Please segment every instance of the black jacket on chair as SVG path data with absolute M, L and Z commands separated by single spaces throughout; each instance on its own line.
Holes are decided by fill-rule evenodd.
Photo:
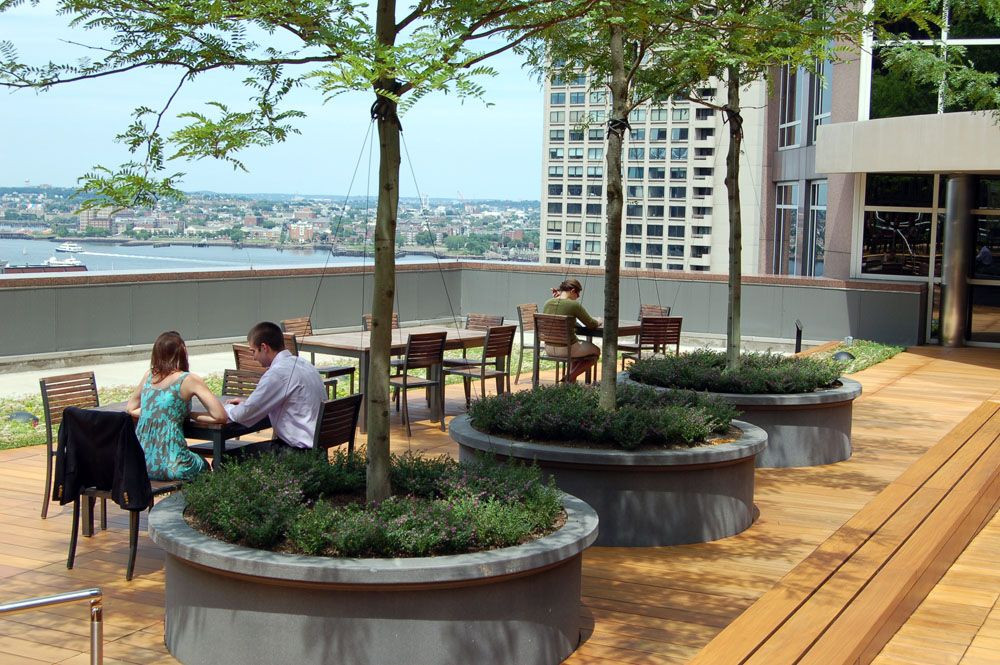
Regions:
M 150 506 L 153 496 L 143 451 L 137 438 L 132 417 L 123 411 L 101 411 L 67 406 L 64 412 L 58 438 L 53 499 L 64 505 L 73 501 L 83 489 L 92 488 L 111 492 L 111 499 L 124 510 L 144 510 Z

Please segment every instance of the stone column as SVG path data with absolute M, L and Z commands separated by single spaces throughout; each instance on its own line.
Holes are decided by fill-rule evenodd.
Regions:
M 962 346 L 966 337 L 968 316 L 968 292 L 967 279 L 972 253 L 972 225 L 971 210 L 973 202 L 973 177 L 965 174 L 947 176 L 946 207 L 942 286 L 942 299 L 940 315 L 940 335 L 942 345 L 950 347 Z

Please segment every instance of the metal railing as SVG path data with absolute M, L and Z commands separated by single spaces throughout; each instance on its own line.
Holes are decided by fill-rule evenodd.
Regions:
M 91 665 L 101 665 L 103 661 L 103 595 L 100 588 L 91 588 L 82 590 L 0 604 L 0 616 L 84 600 L 90 600 L 91 648 Z

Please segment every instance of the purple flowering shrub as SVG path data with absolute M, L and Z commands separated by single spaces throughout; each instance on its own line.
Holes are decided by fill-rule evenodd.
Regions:
M 304 554 L 352 557 L 411 557 L 461 553 L 520 544 L 551 531 L 562 511 L 560 494 L 551 482 L 543 482 L 538 468 L 500 462 L 484 457 L 464 466 L 445 456 L 430 458 L 409 454 L 392 457 L 391 480 L 395 495 L 375 506 L 363 503 L 365 458 L 363 451 L 350 456 L 337 452 L 329 462 L 321 455 L 269 456 L 227 464 L 217 472 L 203 475 L 184 489 L 189 513 L 198 527 L 225 540 L 249 546 Z

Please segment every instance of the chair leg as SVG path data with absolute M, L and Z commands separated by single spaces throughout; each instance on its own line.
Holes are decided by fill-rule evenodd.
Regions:
M 518 367 L 514 383 L 517 384 L 520 378 L 522 369 L 523 353 L 523 339 L 522 343 L 519 348 L 518 361 Z
M 439 374 L 439 379 L 437 389 L 438 415 L 439 417 L 441 430 L 446 432 L 445 413 L 445 393 L 444 395 L 445 385 L 443 368 L 438 370 Z
M 47 519 L 47 512 L 52 491 L 53 457 L 52 443 L 49 441 L 46 450 L 46 473 L 45 486 L 42 504 L 41 517 Z
M 466 406 L 468 409 L 471 404 L 471 381 L 469 377 L 463 376 L 463 382 L 465 397 Z
M 86 537 L 92 537 L 94 534 L 94 524 L 93 513 L 95 502 L 95 497 L 90 496 L 86 496 L 82 507 L 83 515 L 83 535 Z
M 496 394 L 501 395 L 504 390 L 504 376 L 499 374 L 496 378 Z
M 126 581 L 132 581 L 137 551 L 139 529 L 139 515 L 140 511 L 132 510 L 129 513 L 129 556 L 126 573 Z
M 402 392 L 402 415 L 404 423 L 406 427 L 407 436 L 409 439 L 412 435 L 408 410 L 408 391 L 404 390 Z
M 100 526 L 101 530 L 107 530 L 107 502 L 106 498 L 102 497 L 101 500 L 101 507 Z
M 72 569 L 74 564 L 75 554 L 80 523 L 80 498 L 78 495 L 74 500 L 73 505 L 72 528 L 67 561 L 67 569 Z
M 349 375 L 350 377 L 350 394 L 354 395 L 355 389 L 354 391 L 354 386 L 355 372 L 352 370 Z

